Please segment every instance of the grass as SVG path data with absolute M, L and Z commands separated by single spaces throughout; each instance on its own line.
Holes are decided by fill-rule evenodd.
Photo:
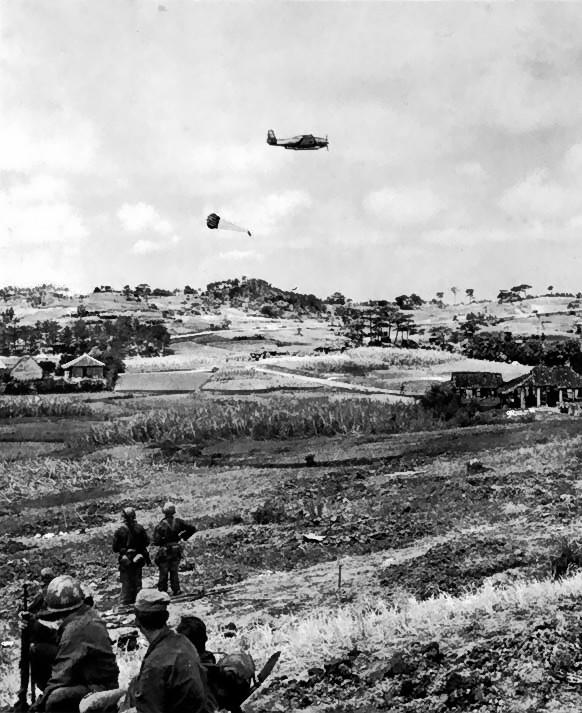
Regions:
M 94 415 L 95 412 L 91 405 L 78 400 L 61 397 L 19 396 L 1 396 L 0 401 L 0 417 L 5 419 L 27 417 L 50 417 L 71 418 Z
M 213 348 L 209 348 L 202 345 L 196 345 L 199 347 L 194 351 L 180 354 L 156 357 L 135 357 L 129 358 L 124 361 L 127 373 L 145 373 L 162 371 L 191 370 L 212 366 L 218 363 L 226 362 L 228 355 L 226 351 Z
M 355 647 L 370 656 L 378 655 L 387 660 L 397 650 L 413 642 L 445 641 L 447 649 L 458 646 L 459 631 L 474 624 L 476 619 L 489 631 L 510 630 L 517 611 L 527 610 L 533 616 L 556 614 L 563 602 L 580 600 L 582 572 L 558 582 L 546 580 L 513 583 L 502 588 L 487 584 L 476 591 L 457 597 L 443 595 L 420 602 L 410 597 L 393 606 L 380 599 L 340 606 L 333 612 L 328 608 L 300 616 L 281 616 L 276 623 L 256 621 L 243 629 L 233 638 L 225 639 L 218 634 L 224 616 L 205 617 L 209 633 L 208 650 L 225 652 L 247 650 L 260 666 L 272 652 L 279 650 L 283 652 L 273 678 L 283 676 L 293 679 L 306 677 L 308 669 L 343 655 Z M 120 685 L 125 687 L 137 672 L 146 649 L 144 642 L 137 652 L 119 654 Z M 18 689 L 19 679 L 16 660 L 2 666 L 3 680 L 0 704 L 10 703 Z M 254 701 L 266 706 L 275 700 L 266 688 L 266 693 L 256 695 Z M 171 625 L 177 623 L 174 615 L 170 620 Z M 504 710 L 519 710 L 507 706 Z
M 126 420 L 92 426 L 88 434 L 76 435 L 71 444 L 87 443 L 97 446 L 151 442 L 168 440 L 178 443 L 202 443 L 218 440 L 231 440 L 248 437 L 257 440 L 303 438 L 352 434 L 365 434 L 396 433 L 432 430 L 459 425 L 454 418 L 445 423 L 433 418 L 421 405 L 397 403 L 388 404 L 361 398 L 331 398 L 322 396 L 309 399 L 299 397 L 278 395 L 264 401 L 227 401 L 199 400 L 189 405 L 187 412 L 175 409 L 161 410 L 139 413 Z
M 39 497 L 52 494 L 82 490 L 106 484 L 118 486 L 139 483 L 142 477 L 142 467 L 132 459 L 122 461 L 106 461 L 102 463 L 71 461 L 51 457 L 22 459 L 17 461 L 0 460 L 0 502 L 9 503 L 16 502 L 24 498 Z
M 377 347 L 361 347 L 348 350 L 342 354 L 314 356 L 306 356 L 271 358 L 264 361 L 300 369 L 317 374 L 331 372 L 338 373 L 349 372 L 355 368 L 364 369 L 386 369 L 390 368 L 399 369 L 412 369 L 446 363 L 457 360 L 459 356 L 444 351 L 421 349 L 413 350 L 394 347 L 387 348 Z

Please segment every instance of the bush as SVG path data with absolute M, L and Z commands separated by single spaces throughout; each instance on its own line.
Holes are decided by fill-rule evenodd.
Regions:
M 6 385 L 4 392 L 7 395 L 24 395 L 47 394 L 65 394 L 87 392 L 99 392 L 107 389 L 101 380 L 84 379 L 78 382 L 68 381 L 57 378 L 47 378 L 41 380 L 26 382 L 21 382 L 14 380 L 10 380 Z
M 266 501 L 263 506 L 258 508 L 251 514 L 255 523 L 260 525 L 264 524 L 279 523 L 283 521 L 285 516 L 285 512 L 283 508 L 269 501 Z

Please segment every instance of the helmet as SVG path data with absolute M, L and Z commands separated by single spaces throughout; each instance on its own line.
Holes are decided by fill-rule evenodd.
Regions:
M 123 509 L 122 513 L 122 517 L 126 520 L 134 520 L 136 519 L 136 515 L 135 511 L 133 507 L 127 507 Z
M 174 504 L 170 502 L 166 502 L 162 509 L 163 514 L 175 514 L 176 510 L 176 509 Z
M 85 596 L 80 584 L 76 579 L 66 575 L 62 575 L 53 579 L 48 586 L 45 599 L 46 603 L 46 614 L 67 614 L 77 609 L 82 606 Z

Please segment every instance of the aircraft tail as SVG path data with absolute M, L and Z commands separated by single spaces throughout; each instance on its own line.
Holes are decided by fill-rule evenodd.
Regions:
M 277 141 L 275 134 L 273 130 L 268 130 L 267 139 L 267 143 L 271 145 L 276 145 Z

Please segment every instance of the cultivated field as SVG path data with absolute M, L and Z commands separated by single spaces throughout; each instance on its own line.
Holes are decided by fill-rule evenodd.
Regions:
M 579 621 L 581 575 L 572 568 L 561 582 L 552 580 L 550 557 L 560 552 L 560 537 L 576 538 L 582 521 L 582 442 L 579 419 L 549 412 L 508 420 L 502 412 L 479 413 L 468 423 L 465 417 L 438 420 L 417 401 L 431 384 L 449 380 L 452 371 L 496 371 L 506 380 L 530 371 L 521 365 L 470 360 L 442 351 L 364 348 L 315 356 L 314 346 L 335 344 L 338 338 L 330 324 L 313 320 L 268 320 L 227 309 L 216 315 L 199 315 L 172 324 L 174 354 L 166 357 L 128 359 L 116 392 L 65 397 L 0 397 L 0 705 L 11 703 L 18 688 L 17 602 L 23 581 L 34 579 L 43 565 L 79 576 L 93 588 L 98 609 L 105 612 L 114 608 L 120 584 L 110 542 L 122 508 L 132 504 L 150 533 L 167 498 L 175 500 L 180 515 L 194 519 L 200 530 L 187 547 L 181 575 L 185 589 L 227 587 L 196 602 L 171 604 L 172 623 L 186 612 L 196 612 L 208 622 L 211 650 L 228 651 L 248 647 L 260 666 L 274 650 L 282 650 L 280 663 L 266 685 L 244 707 L 247 712 L 302 711 L 309 713 L 397 711 L 419 713 L 446 711 L 578 711 L 582 676 L 582 631 Z M 452 324 L 470 311 L 494 310 L 503 330 L 538 318 L 516 313 L 517 306 L 486 304 L 426 307 L 413 315 L 418 322 Z M 556 329 L 571 328 L 559 298 L 541 298 L 518 306 L 546 310 Z M 118 653 L 124 682 L 137 671 L 146 645 L 133 653 Z M 84 305 L 113 311 L 127 307 L 117 295 L 96 295 Z M 290 354 L 249 362 L 249 354 L 266 350 Z M 184 297 L 158 299 L 160 309 L 179 307 Z M 224 316 L 232 322 L 228 330 L 212 330 Z M 145 570 L 145 585 L 155 583 L 155 568 Z M 470 459 L 481 461 L 482 469 L 468 473 Z M 52 304 L 45 309 L 64 314 L 65 306 Z M 236 623 L 235 637 L 224 627 Z
M 461 429 L 434 420 L 414 404 L 390 404 L 360 395 L 288 394 L 222 396 L 202 393 L 181 398 L 77 399 L 55 403 L 15 397 L 5 404 L 0 429 L 0 607 L 3 626 L 1 703 L 11 703 L 18 685 L 15 605 L 22 583 L 46 565 L 82 577 L 94 590 L 99 610 L 114 606 L 119 586 L 115 558 L 108 548 L 122 507 L 132 504 L 151 533 L 165 499 L 174 498 L 181 515 L 192 518 L 201 530 L 188 545 L 182 573 L 184 588 L 230 586 L 224 593 L 170 607 L 173 623 L 186 611 L 200 613 L 209 623 L 211 649 L 225 651 L 247 646 L 260 665 L 275 649 L 284 652 L 273 676 L 245 707 L 246 711 L 431 711 L 450 710 L 513 711 L 574 711 L 579 700 L 575 679 L 582 662 L 578 619 L 580 575 L 555 583 L 550 580 L 549 555 L 558 552 L 559 536 L 575 537 L 582 516 L 579 421 L 562 417 L 512 423 L 502 420 Z M 145 647 L 120 657 L 124 682 L 138 669 Z M 475 457 L 483 463 L 484 471 L 467 475 L 466 462 Z M 229 621 L 238 626 L 235 638 L 223 636 Z M 40 444 L 56 449 L 47 455 L 31 450 Z M 154 583 L 155 570 L 146 570 L 146 583 Z M 1 448 L 18 442 L 19 450 Z

